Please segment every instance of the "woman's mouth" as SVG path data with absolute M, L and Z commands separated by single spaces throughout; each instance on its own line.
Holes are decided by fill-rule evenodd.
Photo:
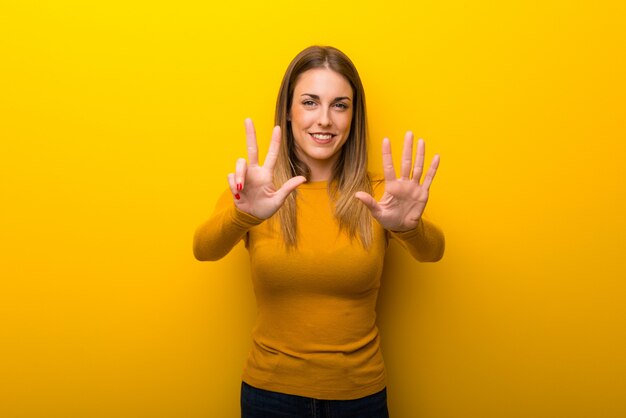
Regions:
M 313 139 L 316 143 L 322 144 L 326 144 L 330 142 L 335 135 L 334 135 L 330 133 L 309 133 L 309 134 Z

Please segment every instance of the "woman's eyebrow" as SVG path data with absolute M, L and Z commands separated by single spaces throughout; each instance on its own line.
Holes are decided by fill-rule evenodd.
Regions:
M 320 99 L 319 95 L 312 94 L 308 93 L 304 93 L 300 95 L 303 96 L 308 96 L 315 99 L 319 100 Z M 352 100 L 351 98 L 346 96 L 341 96 L 343 97 L 337 97 L 332 101 L 348 100 Z

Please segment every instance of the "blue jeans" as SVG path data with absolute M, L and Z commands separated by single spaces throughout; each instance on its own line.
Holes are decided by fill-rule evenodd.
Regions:
M 321 400 L 259 389 L 242 382 L 241 393 L 241 418 L 388 418 L 387 398 L 386 389 L 372 395 L 353 400 Z

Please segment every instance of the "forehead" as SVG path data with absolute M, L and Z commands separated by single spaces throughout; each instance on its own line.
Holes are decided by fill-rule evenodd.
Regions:
M 342 75 L 328 68 L 316 68 L 304 72 L 298 76 L 294 89 L 294 95 L 299 96 L 303 94 L 311 94 L 327 98 L 344 97 L 348 97 L 352 98 L 353 92 L 349 81 Z

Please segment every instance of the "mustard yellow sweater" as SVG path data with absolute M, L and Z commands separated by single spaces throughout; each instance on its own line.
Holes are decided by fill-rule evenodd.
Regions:
M 250 257 L 253 284 L 257 302 L 257 320 L 253 332 L 253 343 L 243 373 L 243 380 L 250 385 L 267 390 L 321 399 L 355 399 L 375 393 L 385 388 L 385 374 L 375 310 L 384 258 L 389 238 L 397 239 L 419 261 L 437 261 L 443 255 L 444 239 L 442 232 L 430 222 L 423 219 L 415 230 L 399 233 L 386 231 L 374 220 L 373 243 L 367 251 L 358 240 L 350 240 L 339 228 L 332 212 L 326 182 L 309 182 L 298 187 L 298 248 L 287 252 L 281 238 L 279 223 L 264 221 L 240 211 L 234 206 L 232 194 L 228 191 L 222 195 L 211 218 L 197 229 L 194 241 L 194 253 L 199 260 L 216 260 L 226 255 L 241 239 L 245 240 Z M 378 199 L 384 190 L 378 186 L 373 195 Z

